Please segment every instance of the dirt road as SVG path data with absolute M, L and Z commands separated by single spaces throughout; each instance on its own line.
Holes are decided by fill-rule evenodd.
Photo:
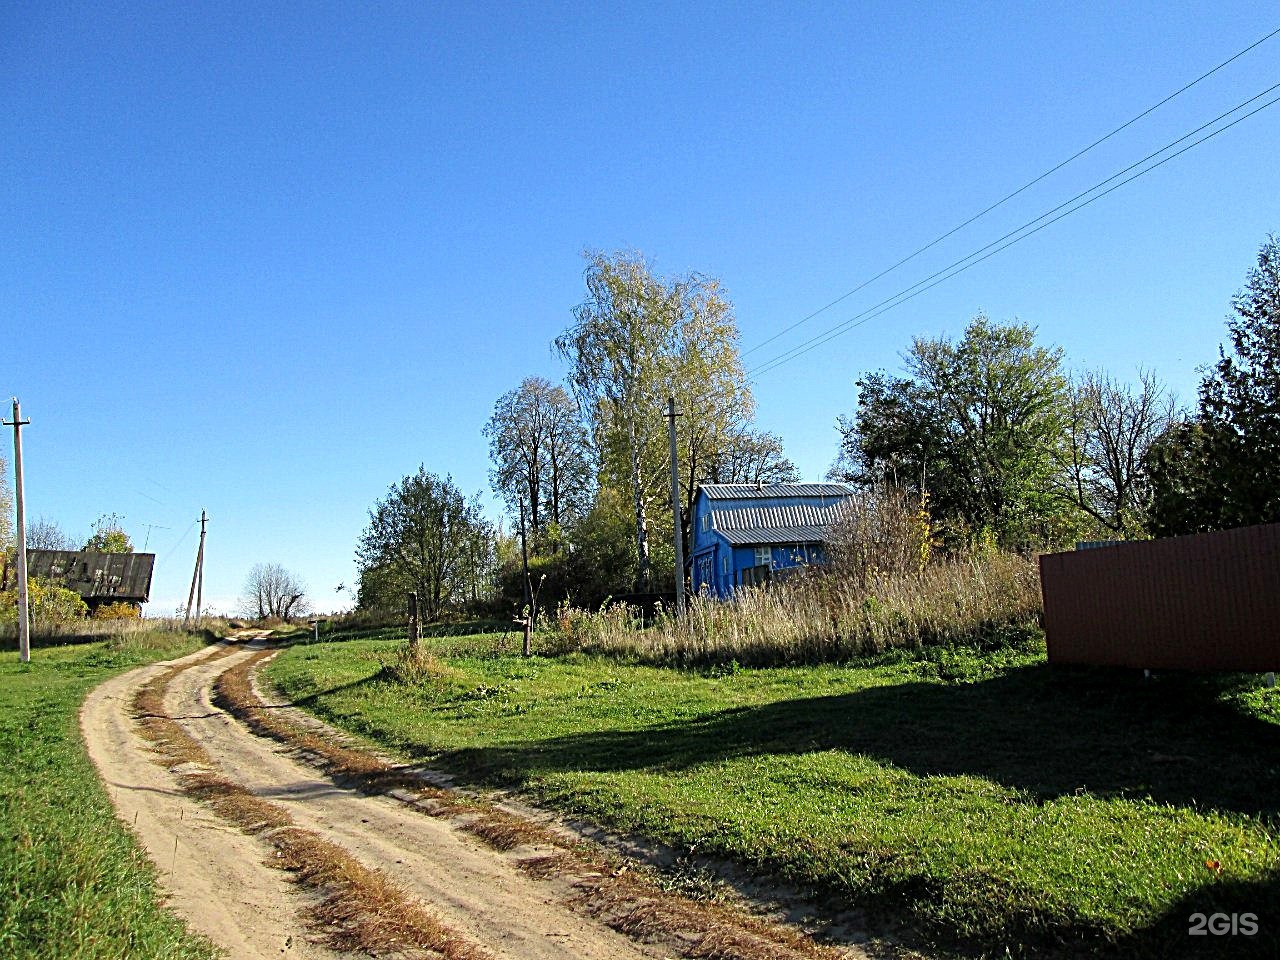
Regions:
M 132 827 L 155 863 L 173 908 L 235 958 L 340 957 L 316 910 L 334 890 L 296 882 L 308 869 L 278 870 L 282 836 L 315 836 L 355 864 L 337 872 L 362 869 L 392 881 L 415 908 L 433 916 L 448 933 L 448 947 L 402 951 L 407 955 L 512 958 L 632 958 L 706 955 L 711 943 L 662 926 L 663 905 L 645 907 L 651 923 L 619 924 L 616 897 L 608 909 L 592 907 L 590 896 L 609 896 L 607 875 L 584 887 L 581 872 L 529 870 L 529 864 L 568 855 L 532 840 L 498 851 L 461 828 L 457 817 L 423 815 L 398 800 L 343 785 L 299 759 L 288 745 L 258 736 L 215 704 L 211 691 L 218 677 L 255 654 L 251 648 L 212 648 L 170 665 L 157 664 L 114 678 L 92 692 L 82 708 L 81 725 L 88 748 L 122 820 Z M 270 814 L 247 832 L 206 801 L 210 790 L 192 791 L 193 776 L 231 782 L 282 813 Z M 187 761 L 157 764 L 155 738 L 137 720 L 140 691 L 153 688 L 163 695 L 163 721 L 179 732 L 158 744 L 173 751 L 173 736 L 188 738 Z M 833 956 L 831 949 L 756 939 L 754 949 L 737 951 L 744 957 Z M 721 913 L 712 913 L 707 923 L 727 923 Z

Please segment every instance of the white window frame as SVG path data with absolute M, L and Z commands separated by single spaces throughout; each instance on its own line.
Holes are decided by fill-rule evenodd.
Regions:
M 710 526 L 710 518 L 709 514 L 703 514 L 700 519 L 700 528 L 703 533 L 709 532 Z
M 757 546 L 755 549 L 755 566 L 767 566 L 772 567 L 772 548 L 768 546 Z
M 729 572 L 730 557 L 727 555 L 721 557 L 721 575 L 728 575 L 730 571 Z

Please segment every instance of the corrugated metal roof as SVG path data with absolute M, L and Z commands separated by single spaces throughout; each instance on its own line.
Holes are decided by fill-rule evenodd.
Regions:
M 155 555 L 148 553 L 103 553 L 83 551 L 28 550 L 28 575 L 60 580 L 84 599 L 110 599 L 143 602 L 148 601 L 155 559 Z
M 758 486 L 754 484 L 704 484 L 699 488 L 705 492 L 709 499 L 743 499 L 797 497 L 816 497 L 837 498 L 851 495 L 855 492 L 845 485 L 833 483 L 802 483 L 798 484 L 767 484 Z
M 755 507 L 710 511 L 712 528 L 734 545 L 812 543 L 824 541 L 831 524 L 836 520 L 839 508 L 838 504 L 823 506 L 808 504 L 796 504 L 783 506 Z
M 713 528 L 721 531 L 750 528 L 810 525 L 825 525 L 833 519 L 835 506 L 821 506 L 810 504 L 795 504 L 782 506 L 748 507 L 715 510 L 711 511 Z
M 733 546 L 809 544 L 824 542 L 829 528 L 816 526 L 798 526 L 797 527 L 745 528 L 718 532 Z

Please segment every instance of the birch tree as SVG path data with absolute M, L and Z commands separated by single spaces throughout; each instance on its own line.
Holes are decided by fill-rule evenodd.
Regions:
M 660 403 L 673 379 L 674 346 L 688 282 L 680 281 L 669 285 L 654 277 L 646 260 L 635 251 L 610 256 L 596 252 L 587 254 L 586 299 L 573 310 L 575 323 L 555 340 L 555 348 L 571 365 L 570 382 L 580 403 L 592 423 L 595 442 L 602 455 L 602 473 L 622 467 L 635 518 L 636 589 L 646 589 L 650 581 L 650 513 L 662 490 L 661 475 L 653 469 L 663 430 Z
M 587 254 L 587 299 L 574 310 L 575 322 L 554 344 L 571 366 L 570 383 L 589 420 L 599 460 L 601 483 L 627 491 L 634 518 L 637 590 L 650 588 L 652 527 L 670 531 L 669 452 L 664 415 L 668 396 L 674 396 L 681 416 L 677 423 L 681 495 L 680 526 L 687 543 L 693 497 L 700 482 L 794 479 L 794 466 L 782 456 L 777 438 L 750 430 L 756 407 L 741 362 L 734 310 L 717 279 L 696 273 L 673 279 L 655 278 L 649 264 L 637 253 Z

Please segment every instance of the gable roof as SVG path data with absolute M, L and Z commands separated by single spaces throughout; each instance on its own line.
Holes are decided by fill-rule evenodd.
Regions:
M 829 505 L 797 504 L 782 506 L 745 507 L 710 511 L 712 529 L 734 546 L 777 544 L 819 543 L 825 540 L 832 524 L 836 521 L 840 507 L 837 502 Z
M 831 483 L 803 483 L 793 484 L 777 483 L 760 485 L 752 484 L 703 484 L 700 488 L 710 500 L 725 499 L 765 499 L 799 497 L 841 498 L 852 495 L 854 491 L 843 484 Z
M 103 553 L 88 551 L 28 550 L 28 575 L 63 581 L 68 589 L 73 590 L 84 599 L 110 599 L 143 602 L 148 601 L 154 565 L 155 555 L 148 553 Z

